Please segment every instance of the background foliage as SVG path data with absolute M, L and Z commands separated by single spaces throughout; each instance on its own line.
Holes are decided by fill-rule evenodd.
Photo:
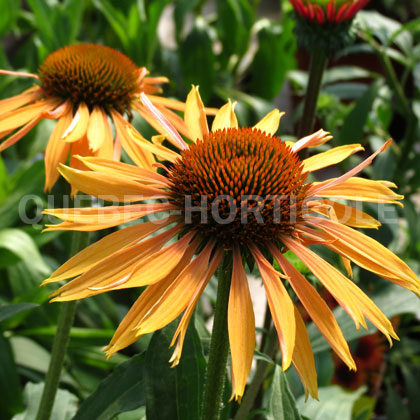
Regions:
M 228 97 L 239 102 L 236 108 L 241 124 L 250 125 L 276 106 L 288 112 L 279 132 L 282 138 L 291 138 L 302 111 L 301 100 L 307 81 L 307 53 L 297 46 L 291 7 L 287 1 L 229 0 L 118 0 L 37 0 L 17 1 L 0 0 L 1 68 L 34 72 L 48 54 L 60 47 L 77 42 L 99 43 L 119 49 L 141 66 L 147 66 L 153 75 L 167 75 L 171 81 L 164 94 L 184 100 L 191 84 L 198 84 L 204 101 L 211 106 L 220 106 Z M 335 145 L 360 142 L 368 149 L 375 149 L 391 136 L 395 139 L 392 150 L 377 159 L 370 169 L 372 178 L 395 181 L 405 196 L 404 209 L 387 208 L 387 216 L 393 215 L 395 223 L 385 225 L 372 235 L 393 250 L 419 272 L 420 240 L 419 196 L 420 178 L 420 132 L 420 12 L 417 0 L 372 0 L 369 9 L 360 13 L 354 25 L 355 43 L 332 60 L 325 74 L 317 112 L 317 125 L 333 133 Z M 55 199 L 43 194 L 44 173 L 42 155 L 50 130 L 49 121 L 44 121 L 21 142 L 0 156 L 0 419 L 33 420 L 42 390 L 42 382 L 48 366 L 59 306 L 46 302 L 54 287 L 39 288 L 39 283 L 68 257 L 69 233 L 40 233 L 44 222 L 39 213 L 41 207 L 64 205 L 58 197 L 69 192 L 63 181 L 55 187 Z M 211 314 L 215 285 L 211 286 L 189 329 L 180 366 L 169 370 L 167 349 L 174 326 L 170 325 L 152 336 L 146 336 L 126 350 L 106 361 L 100 349 L 108 342 L 120 320 L 139 294 L 138 290 L 96 296 L 80 302 L 53 415 L 54 419 L 154 419 L 198 419 L 209 338 L 206 323 Z M 373 340 L 372 353 L 359 355 L 366 363 L 358 371 L 366 375 L 360 384 L 355 377 L 343 376 L 326 343 L 310 322 L 308 328 L 315 353 L 320 387 L 320 402 L 305 401 L 294 371 L 281 372 L 277 352 L 267 355 L 263 346 L 255 353 L 259 363 L 268 364 L 268 374 L 248 418 L 278 419 L 282 409 L 288 419 L 313 419 L 322 414 L 324 419 L 407 419 L 420 417 L 420 329 L 418 300 L 412 295 L 361 270 L 355 272 L 355 279 L 372 297 L 397 326 L 401 341 L 385 351 L 382 341 Z M 369 341 L 363 341 L 364 330 L 356 331 L 343 311 L 336 309 L 335 313 L 355 354 Z M 30 86 L 30 81 L 0 76 L 1 98 L 6 98 Z M 227 386 L 223 419 L 234 418 L 238 408 L 237 404 L 227 404 L 230 392 Z M 355 165 L 361 157 L 353 157 L 350 162 Z

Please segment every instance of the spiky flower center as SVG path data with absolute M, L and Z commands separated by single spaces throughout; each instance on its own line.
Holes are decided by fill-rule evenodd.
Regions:
M 171 169 L 169 177 L 173 183 L 172 191 L 175 202 L 183 214 L 186 225 L 198 231 L 203 235 L 228 245 L 234 242 L 242 244 L 271 241 L 278 241 L 280 234 L 293 231 L 295 224 L 302 218 L 302 206 L 308 184 L 304 184 L 308 175 L 303 172 L 303 165 L 297 154 L 292 152 L 290 147 L 277 138 L 252 128 L 230 128 L 209 133 L 203 140 L 199 140 L 184 151 Z
M 49 95 L 71 100 L 77 106 L 80 102 L 84 102 L 91 108 L 96 105 L 106 109 L 113 108 L 121 112 L 129 108 L 130 103 L 135 96 L 140 93 L 139 78 L 139 68 L 125 55 L 111 48 L 93 44 L 79 44 L 62 48 L 49 55 L 39 69 L 38 73 L 44 90 Z

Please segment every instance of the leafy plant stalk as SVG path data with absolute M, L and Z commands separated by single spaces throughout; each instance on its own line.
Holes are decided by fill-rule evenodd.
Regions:
M 57 327 L 57 332 L 54 339 L 49 367 L 46 377 L 43 392 L 38 410 L 36 420 L 49 420 L 51 416 L 52 411 L 57 390 L 59 385 L 61 373 L 68 344 L 73 323 L 77 301 L 62 302 Z M 89 232 L 74 232 L 72 240 L 71 255 L 75 255 L 79 251 L 87 246 L 89 238 Z
M 324 71 L 327 64 L 328 58 L 323 50 L 315 50 L 311 52 L 308 83 L 304 100 L 304 108 L 298 131 L 298 137 L 300 138 L 305 136 L 311 134 L 314 126 L 316 107 L 317 103 Z
M 212 333 L 204 392 L 202 416 L 202 420 L 218 420 L 220 416 L 221 406 L 221 401 L 225 380 L 229 346 L 227 323 L 227 316 L 231 274 L 232 267 L 231 254 L 229 254 L 224 260 L 218 273 L 218 283 L 217 296 Z

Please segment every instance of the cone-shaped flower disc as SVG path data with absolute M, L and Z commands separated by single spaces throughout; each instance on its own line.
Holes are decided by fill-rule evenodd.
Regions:
M 95 156 L 119 160 L 122 147 L 136 164 L 151 170 L 155 159 L 150 151 L 140 148 L 127 133 L 127 127 L 132 127 L 124 118 L 125 113 L 130 117 L 133 110 L 137 112 L 143 117 L 160 133 L 166 133 L 165 129 L 151 117 L 150 112 L 139 102 L 139 94 L 143 92 L 148 95 L 149 100 L 174 124 L 181 133 L 188 135 L 183 120 L 172 110 L 183 111 L 185 107 L 184 103 L 154 95 L 162 91 L 157 85 L 169 81 L 164 77 L 147 77 L 148 71 L 143 67 L 139 68 L 125 55 L 109 47 L 91 44 L 79 44 L 62 48 L 50 54 L 41 65 L 37 74 L 30 74 L 0 70 L 0 74 L 9 74 L 22 77 L 31 77 L 39 81 L 36 85 L 16 96 L 0 101 L 0 137 L 7 137 L 0 144 L 0 152 L 17 142 L 41 120 L 45 118 L 57 120 L 57 125 L 51 134 L 45 153 L 46 180 L 45 189 L 50 190 L 58 178 L 57 166 L 61 163 L 65 163 L 69 155 Z M 80 161 L 71 158 L 69 165 L 77 169 L 86 169 Z M 111 119 L 115 125 L 115 140 L 111 127 Z
M 252 128 L 239 127 L 230 102 L 218 110 L 210 132 L 198 90 L 193 88 L 186 101 L 185 119 L 189 133 L 195 133 L 195 142 L 187 145 L 172 126 L 143 95 L 145 103 L 179 143 L 179 154 L 157 142 L 141 144 L 160 159 L 168 161 L 163 175 L 148 170 L 98 158 L 79 158 L 89 170 L 79 172 L 62 165 L 60 171 L 73 186 L 89 194 L 124 202 L 158 199 L 154 204 L 134 204 L 118 207 L 46 210 L 46 214 L 53 215 L 64 221 L 58 225 L 48 225 L 48 230 L 97 230 L 114 226 L 160 212 L 165 212 L 165 218 L 146 222 L 122 229 L 105 237 L 70 259 L 43 283 L 72 279 L 53 294 L 55 301 L 65 301 L 84 298 L 116 289 L 147 286 L 121 323 L 107 349 L 108 356 L 134 342 L 141 336 L 161 328 L 183 313 L 172 344 L 177 344 L 171 361 L 175 366 L 180 359 L 187 326 L 199 298 L 221 261 L 225 250 L 233 251 L 233 268 L 228 313 L 229 338 L 232 362 L 233 398 L 240 400 L 245 388 L 255 345 L 255 321 L 243 262 L 254 260 L 262 278 L 282 354 L 283 370 L 294 364 L 308 394 L 318 396 L 314 360 L 305 326 L 284 284 L 286 279 L 302 304 L 340 359 L 352 370 L 356 367 L 342 333 L 330 309 L 309 281 L 293 267 L 283 254 L 288 249 L 295 253 L 354 321 L 356 327 L 366 326 L 366 317 L 390 340 L 397 337 L 390 322 L 373 302 L 350 278 L 352 262 L 418 294 L 420 290 L 419 280 L 408 266 L 386 248 L 353 228 L 378 228 L 380 223 L 362 211 L 335 201 L 344 198 L 356 201 L 398 204 L 401 197 L 390 189 L 395 186 L 384 181 L 371 181 L 356 177 L 381 152 L 389 146 L 390 140 L 363 162 L 342 176 L 319 183 L 307 182 L 310 172 L 338 163 L 363 148 L 358 144 L 341 146 L 303 160 L 297 155 L 301 149 L 320 145 L 332 138 L 328 133 L 321 130 L 294 143 L 284 142 L 274 136 L 282 114 L 275 109 Z M 340 255 L 348 270 L 349 278 L 310 249 L 312 244 L 321 244 Z M 274 269 L 269 259 L 276 260 L 281 270 Z

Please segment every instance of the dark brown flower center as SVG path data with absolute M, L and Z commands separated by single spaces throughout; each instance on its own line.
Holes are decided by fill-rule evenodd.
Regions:
M 169 176 L 173 184 L 174 201 L 183 213 L 186 225 L 198 231 L 206 237 L 212 237 L 221 242 L 228 245 L 234 242 L 242 244 L 271 241 L 278 241 L 279 234 L 293 231 L 295 224 L 302 219 L 302 203 L 309 184 L 305 184 L 307 176 L 303 171 L 303 165 L 297 154 L 292 152 L 290 147 L 277 138 L 252 128 L 230 128 L 209 133 L 203 140 L 199 140 L 188 149 L 182 152 L 181 157 L 173 166 Z
M 71 100 L 77 106 L 80 102 L 84 102 L 91 108 L 96 105 L 106 109 L 113 108 L 121 112 L 129 108 L 130 103 L 134 97 L 140 93 L 139 80 L 139 68 L 125 55 L 111 48 L 93 44 L 79 44 L 62 48 L 49 55 L 39 69 L 38 73 L 44 90 L 49 95 Z

